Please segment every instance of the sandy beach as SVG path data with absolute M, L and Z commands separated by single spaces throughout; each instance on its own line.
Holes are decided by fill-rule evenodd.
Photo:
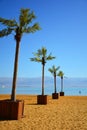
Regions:
M 0 120 L 0 130 L 87 130 L 87 96 L 69 96 L 59 97 L 59 99 L 53 100 L 51 96 L 48 96 L 48 104 L 46 105 L 37 105 L 37 96 L 35 95 L 17 95 L 17 99 L 23 99 L 25 102 L 24 113 L 25 117 L 19 120 Z M 10 98 L 10 96 L 8 95 L 0 95 L 0 100 Z

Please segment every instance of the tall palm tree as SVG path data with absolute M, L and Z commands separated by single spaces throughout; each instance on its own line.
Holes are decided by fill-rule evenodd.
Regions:
M 13 32 L 14 32 L 14 37 L 16 41 L 16 47 L 15 58 L 14 67 L 13 80 L 12 87 L 11 100 L 15 101 L 16 99 L 16 85 L 17 77 L 18 63 L 18 59 L 20 44 L 21 39 L 24 33 L 33 33 L 38 30 L 40 30 L 39 24 L 37 23 L 36 23 L 32 25 L 31 24 L 32 20 L 36 18 L 35 14 L 33 13 L 35 12 L 31 12 L 30 9 L 22 9 L 21 8 L 19 17 L 19 21 L 18 23 L 15 19 L 11 20 L 3 18 L 0 17 L 0 23 L 6 27 L 5 29 L 0 30 L 0 37 L 2 37 L 7 36 Z M 30 27 L 29 25 L 30 23 Z
M 52 68 L 49 68 L 48 70 L 54 77 L 54 93 L 56 93 L 57 92 L 56 87 L 56 81 L 57 71 L 59 70 L 60 66 L 59 66 L 56 68 L 53 64 Z
M 46 62 L 46 61 L 54 59 L 56 57 L 51 56 L 51 52 L 48 56 L 47 53 L 47 49 L 44 47 L 40 48 L 42 49 L 37 50 L 37 53 L 34 53 L 35 58 L 34 56 L 34 58 L 30 58 L 31 61 L 40 62 L 42 63 L 42 95 L 44 95 L 44 69 Z
M 58 75 L 56 76 L 59 76 L 61 79 L 61 92 L 63 92 L 63 78 L 64 74 L 63 71 L 59 71 Z

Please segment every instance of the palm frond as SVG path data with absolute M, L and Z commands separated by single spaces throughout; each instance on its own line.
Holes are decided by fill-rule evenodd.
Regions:
M 33 32 L 35 32 L 37 30 L 41 30 L 41 29 L 38 23 L 35 23 L 32 27 Z
M 48 71 L 52 73 L 54 72 L 52 68 L 49 68 Z
M 41 57 L 41 60 L 43 55 L 42 56 L 42 51 L 43 50 L 39 49 L 38 48 L 37 53 L 32 53 L 35 55 L 33 56 L 40 57 Z
M 34 53 L 32 54 L 36 57 L 40 57 L 38 53 Z
M 21 27 L 25 26 L 28 22 L 28 14 L 29 16 L 28 12 L 29 14 L 29 9 L 21 9 L 20 12 L 19 20 L 20 24 L 20 28 Z
M 13 27 L 17 26 L 17 22 L 14 20 L 8 20 L 0 17 L 0 23 L 4 25 L 9 27 Z
M 19 16 L 20 26 L 24 27 L 23 26 L 27 27 L 28 24 L 32 22 L 32 20 L 36 18 L 35 14 L 33 13 L 35 12 L 30 12 L 30 9 L 23 9 L 23 8 L 19 11 L 21 11 L 20 18 Z
M 35 17 L 36 19 L 36 17 L 34 13 L 35 12 L 30 12 L 30 9 L 21 9 L 21 13 L 19 18 L 20 26 L 21 28 L 22 26 L 22 31 L 26 33 L 33 33 L 37 30 L 40 30 L 41 29 L 38 23 L 36 23 L 32 26 L 27 26 L 30 24 Z
M 60 69 L 60 67 L 59 65 L 56 69 L 56 71 Z
M 54 57 L 49 54 L 46 58 L 46 60 L 51 60 L 57 58 L 55 57 Z
M 32 22 L 32 20 L 36 18 L 36 17 L 33 11 L 32 12 L 28 14 L 27 21 L 26 20 L 27 24 L 28 24 Z
M 38 56 L 42 56 L 42 51 L 43 50 L 39 49 L 37 51 Z
M 42 52 L 42 56 L 45 58 L 47 54 L 47 49 L 44 47 L 43 46 L 41 50 Z
M 3 37 L 8 35 L 12 33 L 11 32 L 14 30 L 11 28 L 7 28 L 0 31 L 0 37 Z
M 34 33 L 36 31 L 41 29 L 38 23 L 35 23 L 33 26 L 29 27 L 25 28 L 27 27 L 24 27 L 23 32 L 28 33 Z
M 30 58 L 31 61 L 38 62 L 42 62 L 42 60 L 36 57 L 32 58 Z

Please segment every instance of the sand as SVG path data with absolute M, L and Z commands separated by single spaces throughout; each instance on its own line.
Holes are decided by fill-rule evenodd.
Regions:
M 6 120 L 4 121 L 0 120 L 0 130 L 87 130 L 87 96 L 69 96 L 59 97 L 59 99 L 52 99 L 52 97 L 50 96 L 48 96 L 48 104 L 46 105 L 37 105 L 37 96 L 31 95 L 21 95 L 16 97 L 19 99 L 24 99 L 25 103 L 24 112 L 25 117 L 19 120 Z M 0 100 L 2 99 L 9 98 L 9 96 L 5 95 L 0 95 Z

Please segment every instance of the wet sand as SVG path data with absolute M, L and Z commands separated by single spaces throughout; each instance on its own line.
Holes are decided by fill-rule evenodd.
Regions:
M 47 105 L 37 105 L 37 96 L 35 95 L 21 95 L 17 96 L 17 99 L 23 99 L 25 102 L 24 110 L 24 114 L 25 116 L 19 120 L 0 120 L 0 130 L 87 130 L 87 96 L 69 96 L 59 97 L 59 99 L 52 99 L 52 96 L 48 96 L 48 101 Z M 7 99 L 11 97 L 8 95 L 0 95 L 0 100 L 3 99 Z

